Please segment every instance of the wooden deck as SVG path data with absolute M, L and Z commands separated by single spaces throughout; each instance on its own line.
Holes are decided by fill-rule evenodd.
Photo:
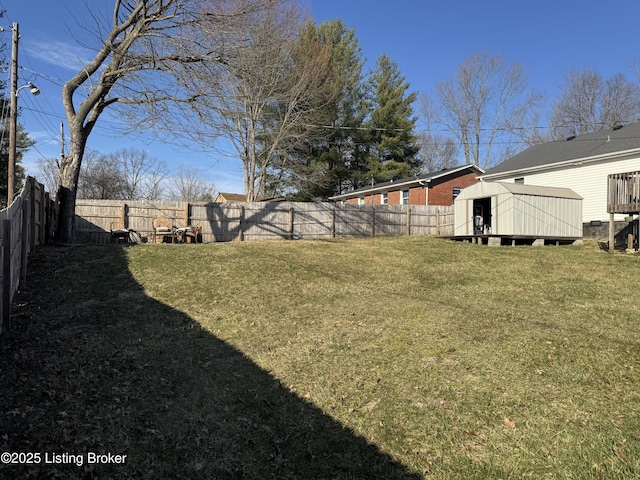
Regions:
M 615 249 L 615 227 L 614 214 L 627 214 L 627 219 L 631 224 L 634 215 L 640 214 L 640 171 L 635 171 L 626 173 L 612 174 L 608 175 L 608 200 L 607 208 L 610 216 L 609 225 L 609 250 L 612 254 Z M 627 246 L 626 251 L 630 252 L 634 252 L 638 240 L 633 236 L 638 234 L 634 228 L 627 236 Z
M 640 171 L 626 173 L 612 174 L 608 175 L 608 213 L 613 214 L 640 214 Z

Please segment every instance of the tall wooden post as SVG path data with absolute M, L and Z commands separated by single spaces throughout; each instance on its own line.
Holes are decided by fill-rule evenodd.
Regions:
M 19 31 L 18 23 L 12 23 L 12 45 L 11 68 L 10 90 L 9 125 L 9 146 L 7 184 L 7 206 L 10 206 L 13 201 L 15 184 L 15 168 L 17 144 L 16 145 L 17 117 L 17 101 L 18 89 L 17 85 L 18 71 L 18 51 Z
M 370 223 L 371 233 L 371 237 L 374 237 L 375 235 L 375 207 L 372 203 L 371 208 L 371 216 Z
M 189 202 L 186 202 L 185 205 L 183 214 L 183 218 L 184 226 L 187 227 L 190 225 L 190 209 L 191 207 Z
M 128 228 L 128 214 L 127 216 L 128 205 L 125 203 L 123 203 L 121 209 L 120 218 L 123 228 Z
M 289 240 L 293 240 L 294 236 L 294 208 L 291 206 L 288 211 L 288 236 Z
M 239 229 L 238 236 L 238 240 L 240 241 L 244 241 L 244 237 L 245 217 L 245 209 L 244 205 L 240 207 Z
M 331 238 L 335 238 L 336 234 L 336 209 L 334 205 L 332 208 L 331 229 Z
M 410 236 L 411 234 L 411 209 L 408 205 L 407 207 L 406 218 L 406 223 L 405 228 L 406 236 Z
M 615 247 L 615 227 L 614 214 L 610 212 L 609 221 L 609 251 L 610 253 L 614 253 Z

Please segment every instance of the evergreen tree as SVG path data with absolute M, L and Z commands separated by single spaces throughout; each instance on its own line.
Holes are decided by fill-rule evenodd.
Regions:
M 9 146 L 8 134 L 9 130 L 9 123 L 7 118 L 2 123 L 0 128 L 3 130 L 0 134 L 0 207 L 5 208 L 7 199 Z M 36 143 L 30 140 L 22 125 L 18 124 L 16 134 L 15 176 L 14 184 L 15 190 L 14 194 L 18 192 L 24 185 L 25 173 L 21 163 L 23 154 Z M 1 99 L 0 101 L 8 105 L 8 99 Z
M 365 165 L 365 157 L 367 149 L 362 146 L 366 143 L 365 133 L 362 129 L 369 108 L 363 83 L 362 67 L 364 63 L 354 30 L 346 28 L 341 20 L 332 20 L 319 25 L 309 24 L 303 36 L 312 36 L 330 51 L 330 76 L 325 97 L 318 100 L 321 104 L 314 122 L 324 127 L 305 146 L 293 152 L 295 160 L 291 169 L 278 178 L 290 191 L 290 198 L 300 201 L 311 200 L 323 200 L 332 195 L 339 194 L 354 188 L 354 172 L 362 171 Z
M 387 56 L 383 54 L 378 58 L 376 66 L 370 77 L 369 82 L 373 98 L 373 108 L 367 124 L 371 137 L 371 149 L 369 153 L 365 178 L 360 179 L 363 185 L 372 179 L 377 183 L 410 176 L 420 169 L 421 163 L 418 156 L 419 148 L 418 137 L 415 132 L 415 126 L 417 119 L 414 115 L 412 103 L 416 100 L 417 93 L 406 93 L 410 86 L 400 72 L 397 63 L 393 61 Z

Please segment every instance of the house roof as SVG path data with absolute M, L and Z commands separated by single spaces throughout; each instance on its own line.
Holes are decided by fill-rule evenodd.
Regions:
M 442 170 L 436 172 L 424 173 L 411 177 L 379 183 L 353 190 L 347 193 L 330 197 L 329 200 L 340 200 L 357 196 L 364 194 L 383 191 L 396 190 L 402 187 L 408 188 L 412 186 L 433 182 L 431 181 L 468 169 L 480 174 L 485 171 L 473 164 L 471 165 L 464 165 Z
M 220 192 L 214 200 L 214 203 L 231 202 L 246 202 L 247 194 L 226 193 Z M 259 197 L 255 200 L 258 202 L 272 202 L 283 201 L 285 198 L 277 197 Z
M 480 177 L 486 179 L 508 173 L 517 173 L 522 171 L 549 168 L 567 163 L 601 159 L 613 156 L 640 151 L 640 122 L 620 127 L 574 137 L 563 140 L 549 142 L 533 146 L 506 160 L 495 167 L 488 170 Z

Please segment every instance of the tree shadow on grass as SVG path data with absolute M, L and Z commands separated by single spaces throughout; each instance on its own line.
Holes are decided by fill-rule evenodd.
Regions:
M 147 296 L 129 272 L 124 248 L 111 246 L 93 247 L 44 247 L 30 259 L 29 281 L 14 304 L 12 333 L 0 344 L 0 450 L 4 452 L 40 453 L 40 459 L 26 465 L 0 464 L 0 478 L 72 478 L 335 479 L 418 479 L 408 469 L 285 388 L 235 348 L 207 332 L 188 316 Z M 124 456 L 111 458 L 112 464 L 89 464 L 89 452 Z

